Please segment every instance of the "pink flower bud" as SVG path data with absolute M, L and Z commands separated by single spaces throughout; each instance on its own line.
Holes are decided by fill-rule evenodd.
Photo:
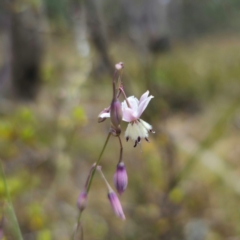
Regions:
M 112 207 L 116 215 L 123 220 L 125 220 L 125 216 L 123 212 L 121 204 L 115 192 L 111 190 L 110 192 L 109 190 L 108 196 L 108 200 L 109 198 Z
M 128 182 L 128 178 L 127 173 L 124 162 L 119 162 L 121 163 L 118 163 L 116 171 L 114 175 L 114 183 L 115 187 L 120 195 L 124 192 L 127 186 Z
M 117 99 L 113 99 L 113 100 L 110 107 L 110 113 L 111 121 L 114 127 L 118 128 L 119 124 L 121 123 L 122 117 L 122 109 L 121 102 Z
M 115 68 L 118 70 L 124 69 L 123 68 L 124 66 L 123 62 L 118 62 L 120 63 L 115 64 Z
M 86 207 L 87 205 L 87 194 L 86 190 L 83 190 L 79 195 L 77 202 L 77 205 L 81 213 Z

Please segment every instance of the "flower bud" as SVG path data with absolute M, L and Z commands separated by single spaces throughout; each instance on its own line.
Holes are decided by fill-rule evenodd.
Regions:
M 87 194 L 86 190 L 83 190 L 79 195 L 77 202 L 77 205 L 81 213 L 86 207 L 87 205 Z
M 128 178 L 127 173 L 124 162 L 119 162 L 121 163 L 118 163 L 115 174 L 114 175 L 114 183 L 115 187 L 120 195 L 124 192 L 127 186 L 128 182 Z
M 125 216 L 123 212 L 121 204 L 115 192 L 111 190 L 110 192 L 109 190 L 108 197 L 108 198 L 110 202 L 115 214 L 120 218 L 123 220 L 125 220 Z
M 120 125 L 122 118 L 122 109 L 121 102 L 116 98 L 115 97 L 112 101 L 110 108 L 110 113 L 111 121 L 114 127 L 118 128 L 119 124 Z
M 115 64 L 115 68 L 118 70 L 124 69 L 123 68 L 124 66 L 123 62 L 118 62 L 120 63 Z

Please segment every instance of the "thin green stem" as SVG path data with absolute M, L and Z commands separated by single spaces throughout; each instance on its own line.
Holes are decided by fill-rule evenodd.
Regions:
M 116 99 L 116 79 L 117 71 L 115 71 L 112 82 L 113 90 L 113 99 Z
M 99 165 L 101 159 L 106 147 L 108 142 L 111 135 L 111 134 L 109 131 L 107 138 L 105 142 L 102 150 L 99 156 L 95 166 L 92 172 L 89 182 L 87 189 L 87 193 L 88 193 L 91 187 L 92 181 L 98 165 Z
M 74 240 L 76 236 L 76 234 L 78 231 L 79 227 L 81 223 L 80 221 L 81 219 L 82 211 L 80 211 L 78 216 L 77 225 L 75 230 L 72 235 L 71 240 Z M 83 234 L 81 234 L 81 239 L 83 239 Z M 82 229 L 81 230 L 82 232 Z
M 7 183 L 7 181 L 4 172 L 3 168 L 2 161 L 0 161 L 0 172 L 3 182 L 5 193 L 6 198 L 8 207 L 8 214 L 9 214 L 12 221 L 13 222 L 14 232 L 17 239 L 18 240 L 23 240 L 23 238 L 20 229 L 18 221 L 13 207 L 11 198 Z
M 85 186 L 85 190 L 86 190 L 89 184 L 90 179 L 92 175 L 92 173 L 95 167 L 96 163 L 94 163 L 91 167 L 90 172 L 89 170 L 89 174 L 86 181 Z
M 92 169 L 90 170 L 90 174 L 88 179 L 87 180 L 87 186 L 85 186 L 86 188 L 87 193 L 88 193 L 91 187 L 92 181 L 98 165 L 99 165 L 100 161 L 105 150 L 111 135 L 111 132 L 109 132 L 103 147 L 101 152 L 96 163 Z M 78 217 L 76 230 L 74 232 L 71 238 L 73 240 L 74 240 L 76 233 L 77 232 L 80 225 L 82 213 L 82 211 L 80 211 Z
M 78 223 L 79 223 L 81 219 L 82 211 L 79 213 L 78 219 Z

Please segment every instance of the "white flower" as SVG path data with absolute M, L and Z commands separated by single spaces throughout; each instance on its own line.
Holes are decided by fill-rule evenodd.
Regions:
M 147 142 L 148 140 L 148 135 L 149 131 L 154 133 L 152 130 L 152 126 L 146 122 L 141 119 L 140 118 L 140 117 L 153 97 L 152 95 L 148 96 L 149 95 L 149 91 L 147 91 L 141 96 L 140 100 L 133 96 L 127 98 L 127 102 L 125 99 L 122 103 L 122 110 L 123 114 L 122 116 L 122 120 L 129 123 L 125 132 L 125 136 L 126 140 L 132 139 L 135 143 L 134 147 L 138 146 L 137 145 L 141 140 L 143 137 Z M 108 111 L 104 111 L 100 113 L 99 118 L 106 118 L 110 117 L 110 113 Z
M 140 100 L 139 100 L 133 96 L 127 98 L 128 102 L 130 106 L 129 107 L 126 101 L 126 100 L 122 103 L 123 119 L 123 121 L 129 122 L 125 134 L 126 140 L 132 139 L 135 143 L 134 147 L 138 146 L 137 145 L 141 140 L 143 137 L 147 142 L 148 140 L 148 134 L 149 132 L 153 132 L 152 130 L 152 126 L 146 122 L 141 119 L 140 118 L 140 117 L 146 108 L 153 96 L 147 96 L 149 95 L 149 91 L 147 91 L 141 96 Z

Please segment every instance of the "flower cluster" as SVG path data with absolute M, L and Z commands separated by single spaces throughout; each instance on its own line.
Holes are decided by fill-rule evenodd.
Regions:
M 112 81 L 113 93 L 112 100 L 110 106 L 103 109 L 101 113 L 98 116 L 98 123 L 105 121 L 108 118 L 110 118 L 111 124 L 109 134 L 99 158 L 96 163 L 91 168 L 84 190 L 80 193 L 77 204 L 81 213 L 87 205 L 87 195 L 91 185 L 91 180 L 96 170 L 99 171 L 107 186 L 108 190 L 108 198 L 115 213 L 118 217 L 124 220 L 125 216 L 123 212 L 121 204 L 117 195 L 110 186 L 105 177 L 99 164 L 100 159 L 110 136 L 115 136 L 118 138 L 120 146 L 120 151 L 119 158 L 114 176 L 114 184 L 119 196 L 126 190 L 128 182 L 128 177 L 125 165 L 123 161 L 123 147 L 121 139 L 121 125 L 122 121 L 127 122 L 128 124 L 124 135 L 127 142 L 130 138 L 134 143 L 134 148 L 144 139 L 148 142 L 149 133 L 154 133 L 151 125 L 140 118 L 153 96 L 149 95 L 149 91 L 147 91 L 141 96 L 139 100 L 133 96 L 128 97 L 126 96 L 121 78 L 121 73 L 124 66 L 122 62 L 115 65 L 115 73 Z M 120 101 L 120 97 L 123 97 L 123 102 Z

